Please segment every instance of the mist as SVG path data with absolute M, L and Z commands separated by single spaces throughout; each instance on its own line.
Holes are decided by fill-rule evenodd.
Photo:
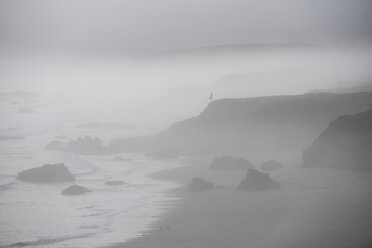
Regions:
M 53 0 L 1 0 L 0 8 L 0 247 L 179 247 L 266 247 L 340 247 L 355 248 L 371 246 L 371 206 L 372 88 L 372 38 L 371 21 L 372 2 L 367 0 L 286 1 L 224 0 L 183 1 Z

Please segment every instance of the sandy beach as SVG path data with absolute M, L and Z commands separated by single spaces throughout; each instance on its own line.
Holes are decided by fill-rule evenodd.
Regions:
M 372 243 L 370 232 L 372 225 L 372 215 L 369 200 L 372 195 L 372 174 L 325 169 L 311 169 L 298 167 L 299 154 L 285 160 L 287 164 L 282 168 L 271 173 L 272 178 L 281 183 L 281 189 L 263 192 L 242 192 L 236 191 L 236 187 L 240 180 L 244 178 L 245 172 L 240 171 L 230 172 L 211 172 L 208 167 L 211 157 L 192 159 L 187 159 L 185 167 L 170 170 L 153 175 L 157 178 L 176 181 L 183 186 L 172 192 L 183 199 L 154 226 L 152 231 L 144 233 L 142 237 L 120 244 L 115 244 L 109 247 L 132 248 L 173 248 L 177 247 L 186 248 L 200 247 L 211 248 L 229 248 L 252 247 L 256 248 L 279 247 L 369 247 Z M 186 192 L 186 185 L 195 175 L 208 179 L 221 188 L 204 192 L 192 193 Z M 260 158 L 254 160 L 257 165 Z

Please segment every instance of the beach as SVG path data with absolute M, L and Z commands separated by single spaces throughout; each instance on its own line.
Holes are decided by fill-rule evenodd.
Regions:
M 298 156 L 286 166 L 271 173 L 272 177 L 282 184 L 280 189 L 264 192 L 242 192 L 236 191 L 237 184 L 246 174 L 240 171 L 232 172 L 210 172 L 208 166 L 209 158 L 188 159 L 185 167 L 165 171 L 152 176 L 165 180 L 174 180 L 182 186 L 170 193 L 182 198 L 175 207 L 158 222 L 153 227 L 151 231 L 144 232 L 142 236 L 124 243 L 116 244 L 107 247 L 134 248 L 150 247 L 154 248 L 195 247 L 216 248 L 237 247 L 253 247 L 257 248 L 276 247 L 364 247 L 371 244 L 370 234 L 372 217 L 369 200 L 372 195 L 371 174 L 337 170 L 300 168 L 296 165 Z M 211 191 L 191 193 L 186 191 L 186 185 L 195 175 L 208 179 L 220 187 Z

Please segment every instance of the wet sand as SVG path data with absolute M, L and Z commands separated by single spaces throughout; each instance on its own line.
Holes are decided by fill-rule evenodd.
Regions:
M 109 247 L 132 248 L 201 248 L 238 248 L 242 247 L 265 248 L 272 248 L 357 247 L 369 247 L 372 243 L 372 210 L 372 175 L 368 173 L 322 169 L 299 168 L 293 163 L 271 173 L 272 177 L 283 185 L 279 189 L 265 192 L 236 192 L 236 186 L 245 175 L 245 171 L 227 172 L 211 172 L 208 168 L 210 158 L 199 158 L 188 160 L 185 167 L 158 173 L 155 177 L 168 180 L 174 180 L 184 185 L 171 193 L 182 197 L 181 201 L 155 225 L 152 231 L 144 233 L 142 237 L 120 244 L 116 244 Z M 211 181 L 222 188 L 205 192 L 191 193 L 186 192 L 186 185 L 194 176 L 201 176 Z

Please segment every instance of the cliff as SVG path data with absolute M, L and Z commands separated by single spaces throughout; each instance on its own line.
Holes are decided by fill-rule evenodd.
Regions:
M 310 147 L 303 152 L 303 166 L 308 167 L 325 167 L 355 170 L 367 170 L 371 171 L 372 157 L 372 110 L 370 110 L 365 112 L 353 115 L 342 116 L 336 119 L 329 124 L 328 128 L 324 130 L 318 138 L 314 141 Z
M 372 108 L 372 93 L 335 94 L 329 93 L 319 93 L 313 94 L 257 97 L 241 99 L 224 99 L 211 102 L 205 110 L 198 116 L 172 125 L 166 130 L 154 136 L 117 140 L 111 143 L 114 150 L 168 151 L 174 153 L 198 153 L 219 152 L 272 151 L 302 149 L 309 146 L 316 136 L 327 127 L 330 121 L 342 115 L 353 114 Z

